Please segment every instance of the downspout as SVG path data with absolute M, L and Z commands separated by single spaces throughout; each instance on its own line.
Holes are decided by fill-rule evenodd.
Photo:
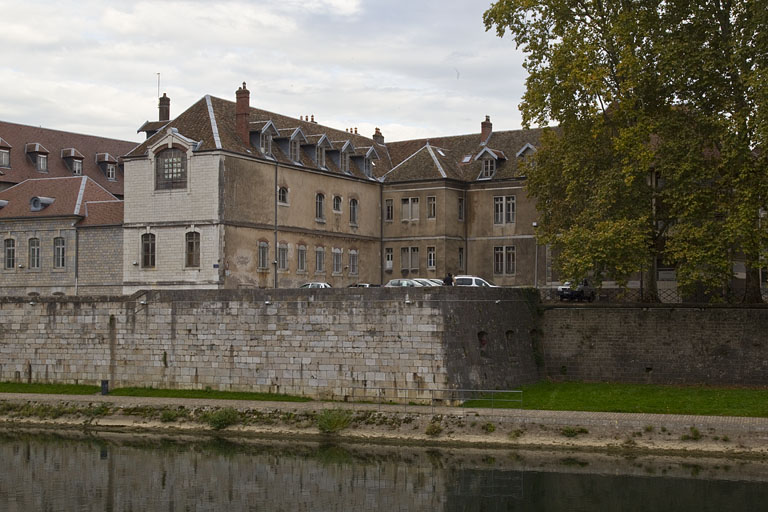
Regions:
M 464 244 L 464 268 L 459 270 L 466 274 L 469 274 L 469 260 L 468 241 L 467 237 L 468 232 L 469 214 L 469 207 L 467 199 L 467 192 L 466 188 L 462 191 L 463 197 L 464 209 L 463 213 L 464 223 L 464 234 L 463 238 Z
M 274 282 L 274 288 L 278 289 L 278 263 L 277 259 L 279 254 L 278 247 L 278 170 L 278 163 L 275 159 L 274 178 L 274 249 L 275 259 L 273 260 Z
M 75 251 L 74 260 L 74 287 L 75 291 L 74 295 L 78 295 L 78 288 L 79 266 L 79 232 L 75 226 L 75 223 L 72 224 L 75 229 L 75 244 L 74 253 Z
M 385 265 L 383 247 L 383 214 L 382 216 L 383 208 L 383 184 L 379 181 L 379 191 L 380 195 L 379 200 L 379 216 L 380 220 L 379 233 L 379 244 L 380 266 L 380 284 L 384 285 L 384 269 Z

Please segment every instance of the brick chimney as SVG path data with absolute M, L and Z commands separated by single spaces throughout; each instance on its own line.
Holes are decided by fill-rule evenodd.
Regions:
M 249 117 L 250 109 L 249 101 L 250 95 L 245 82 L 243 82 L 242 87 L 236 91 L 236 131 L 242 141 L 246 146 L 250 145 Z
M 161 96 L 159 99 L 159 121 L 169 121 L 170 117 L 170 97 L 169 99 L 164 91 L 162 98 Z
M 384 145 L 384 137 L 378 127 L 375 127 L 375 132 L 372 138 L 377 144 Z
M 486 142 L 490 136 L 492 132 L 492 124 L 490 120 L 490 116 L 486 115 L 485 120 L 481 124 L 481 142 Z

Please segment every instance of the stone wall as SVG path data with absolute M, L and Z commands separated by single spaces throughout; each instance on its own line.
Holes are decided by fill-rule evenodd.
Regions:
M 331 398 L 362 396 L 396 396 L 393 388 L 415 390 L 398 396 L 405 400 L 431 398 L 429 391 L 451 388 L 507 389 L 536 379 L 529 334 L 535 315 L 521 292 L 509 290 L 434 289 L 412 290 L 382 288 L 378 289 L 353 289 L 156 292 L 116 299 L 54 298 L 29 302 L 11 298 L 0 300 L 0 380 L 43 381 L 95 383 L 108 378 L 113 386 L 142 386 L 267 391 Z
M 673 384 L 694 384 L 767 386 L 768 380 L 768 308 L 761 306 L 728 307 L 708 306 L 703 307 L 679 305 L 673 306 L 617 307 L 593 305 L 581 307 L 552 307 L 543 309 L 538 357 L 544 376 L 559 380 L 578 380 Z

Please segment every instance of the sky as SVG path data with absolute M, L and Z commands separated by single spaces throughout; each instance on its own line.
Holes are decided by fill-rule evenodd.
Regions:
M 160 92 L 170 96 L 172 119 L 206 94 L 234 101 L 236 89 L 245 81 L 251 93 L 251 106 L 294 117 L 313 115 L 318 123 L 339 129 L 354 127 L 369 137 L 378 126 L 388 141 L 480 132 L 480 123 L 489 114 L 495 131 L 520 128 L 521 118 L 518 108 L 524 89 L 523 57 L 510 38 L 499 39 L 493 30 L 486 32 L 481 18 L 491 0 L 276 0 L 218 2 L 201 0 L 131 1 L 89 0 L 24 1 L 0 0 L 3 21 L 0 36 L 0 120 L 135 141 L 144 139 L 136 131 L 146 120 L 157 120 L 158 74 Z

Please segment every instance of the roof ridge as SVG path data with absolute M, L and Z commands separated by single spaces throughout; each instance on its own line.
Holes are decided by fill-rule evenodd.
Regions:
M 209 116 L 215 145 L 217 149 L 222 149 L 222 146 L 217 124 L 211 100 L 211 97 L 208 93 L 205 97 L 207 107 Z
M 438 170 L 443 178 L 446 178 L 447 176 L 445 172 L 433 151 L 431 145 L 427 144 L 427 146 L 426 147 L 435 164 L 436 165 Z
M 84 193 L 88 178 L 87 176 L 83 176 L 79 190 L 73 214 L 75 215 L 79 215 L 79 213 Z M 87 209 L 86 214 L 87 216 Z

